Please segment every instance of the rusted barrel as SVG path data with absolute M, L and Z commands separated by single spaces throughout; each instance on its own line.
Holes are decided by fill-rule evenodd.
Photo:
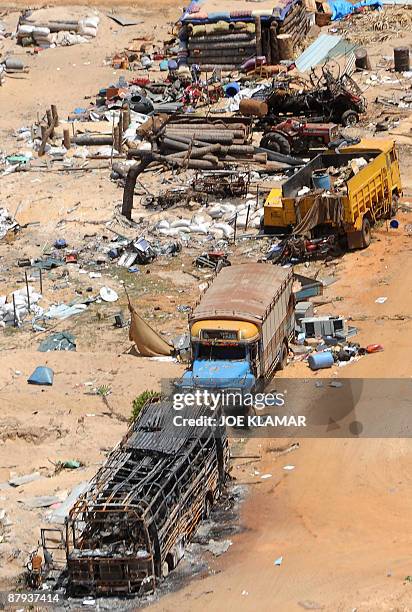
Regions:
M 239 109 L 242 114 L 246 116 L 250 116 L 265 117 L 268 113 L 268 106 L 266 102 L 262 100 L 252 99 L 244 99 L 240 101 Z
M 409 71 L 410 67 L 409 51 L 409 47 L 398 47 L 394 49 L 394 63 L 396 72 L 402 72 Z
M 360 47 L 355 52 L 355 64 L 357 68 L 362 69 L 368 69 L 369 61 L 369 60 L 366 48 Z

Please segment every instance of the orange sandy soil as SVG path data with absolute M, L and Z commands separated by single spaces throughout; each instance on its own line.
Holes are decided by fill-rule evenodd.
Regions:
M 236 459 L 232 472 L 240 482 L 252 482 L 240 516 L 244 531 L 233 538 L 233 544 L 224 556 L 210 561 L 215 573 L 192 581 L 187 586 L 152 605 L 153 610 L 272 610 L 281 612 L 308 609 L 342 612 L 408 611 L 412 609 L 412 584 L 403 580 L 412 573 L 411 446 L 410 439 L 302 439 L 298 451 L 278 458 L 270 449 L 288 443 L 284 440 L 251 440 L 244 446 L 243 453 L 262 457 L 248 466 Z M 138 358 L 131 353 L 126 329 L 113 330 L 113 314 L 127 304 L 123 294 L 116 305 L 92 306 L 85 315 L 58 324 L 55 330 L 70 329 L 78 338 L 78 352 L 42 354 L 35 351 L 43 336 L 27 330 L 0 332 L 0 481 L 36 470 L 42 472 L 42 479 L 17 489 L 0 489 L 0 507 L 4 507 L 11 521 L 10 534 L 0 546 L 0 585 L 11 585 L 22 570 L 29 553 L 35 546 L 47 512 L 27 509 L 23 500 L 36 495 L 61 493 L 92 476 L 110 449 L 124 433 L 132 399 L 143 390 L 157 387 L 161 378 L 179 376 L 182 366 Z M 317 313 L 350 315 L 360 330 L 356 340 L 364 344 L 382 342 L 385 352 L 365 357 L 338 372 L 341 377 L 411 377 L 412 299 L 412 239 L 404 230 L 412 215 L 401 213 L 399 231 L 387 233 L 384 226 L 374 232 L 374 241 L 367 251 L 350 253 L 321 271 L 328 276 L 334 269 L 339 280 L 327 289 L 324 296 L 335 301 L 317 309 Z M 112 3 L 99 2 L 101 21 L 98 37 L 91 44 L 43 51 L 35 57 L 8 41 L 0 42 L 2 46 L 24 56 L 31 71 L 23 78 L 7 79 L 0 93 L 0 147 L 9 153 L 24 149 L 14 140 L 13 131 L 30 123 L 52 103 L 56 103 L 62 118 L 122 73 L 102 64 L 105 57 L 124 48 L 132 38 L 148 36 L 159 42 L 168 36 L 168 28 L 180 11 L 171 1 L 128 5 L 127 10 L 143 17 L 145 24 L 121 29 L 103 14 Z M 111 219 L 114 207 L 121 199 L 121 191 L 108 178 L 108 170 L 80 175 L 38 172 L 20 173 L 1 178 L 2 204 L 15 213 L 20 223 L 40 220 L 40 226 L 24 229 L 12 244 L 0 243 L 0 295 L 22 286 L 22 271 L 15 266 L 18 257 L 39 255 L 43 246 L 63 234 L 74 246 L 81 246 L 84 234 L 103 231 L 104 227 L 89 224 L 90 219 L 101 222 Z M 154 317 L 150 323 L 172 335 L 185 329 L 185 315 L 176 312 L 176 305 L 196 301 L 198 281 L 183 273 L 182 262 L 191 270 L 189 256 L 152 265 L 151 275 L 142 275 L 128 287 L 145 315 Z M 105 283 L 121 292 L 120 278 L 106 272 L 101 280 L 81 279 L 70 272 L 68 288 L 59 288 L 59 269 L 45 278 L 45 301 L 74 298 L 74 289 L 92 285 L 95 292 Z M 28 387 L 25 379 L 40 362 L 56 370 L 53 388 Z M 406 202 L 411 194 L 410 158 L 407 136 L 401 150 Z M 87 467 L 54 475 L 53 461 L 79 458 Z M 87 395 L 87 382 L 110 385 L 109 408 L 99 397 Z M 304 363 L 290 364 L 286 376 L 315 378 Z M 74 216 L 77 221 L 58 228 L 58 223 L 79 200 Z M 16 24 L 19 13 L 13 12 L 3 18 L 7 25 Z M 254 476 L 253 469 L 274 475 L 264 482 Z M 372 58 L 389 51 L 375 45 Z M 386 303 L 378 306 L 374 300 L 381 295 L 389 297 Z M 289 462 L 297 467 L 289 474 L 281 468 Z M 283 564 L 276 568 L 273 561 L 282 554 Z M 243 247 L 237 261 L 248 259 Z M 371 99 L 378 94 L 377 88 L 367 94 Z M 399 44 L 399 38 L 386 46 Z

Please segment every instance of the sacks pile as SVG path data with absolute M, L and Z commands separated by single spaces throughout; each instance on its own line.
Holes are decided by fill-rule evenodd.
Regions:
M 27 21 L 18 25 L 17 34 L 18 43 L 24 46 L 35 45 L 42 48 L 47 48 L 57 46 L 68 46 L 87 42 L 97 36 L 99 21 L 99 16 L 90 16 L 73 23 L 73 28 L 67 31 L 67 23 L 61 22 L 62 29 L 59 29 L 59 22 L 51 22 L 47 24 L 38 25 L 34 22 Z
M 233 236 L 235 219 L 237 228 L 242 229 L 246 227 L 247 212 L 249 207 L 249 216 L 247 229 L 259 229 L 263 218 L 263 206 L 256 205 L 256 200 L 255 196 L 248 196 L 245 202 L 238 205 L 218 202 L 212 203 L 201 211 L 206 214 L 195 213 L 189 220 L 184 218 L 172 220 L 163 219 L 155 224 L 152 230 L 156 235 L 167 237 L 177 237 L 184 240 L 189 240 L 191 236 L 196 235 L 200 237 L 210 237 L 216 239 L 229 239 Z

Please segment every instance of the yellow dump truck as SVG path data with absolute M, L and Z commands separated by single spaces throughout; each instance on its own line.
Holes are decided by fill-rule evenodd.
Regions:
M 333 231 L 346 238 L 349 249 L 369 247 L 371 236 L 371 226 L 380 219 L 388 218 L 396 212 L 397 201 L 402 192 L 398 155 L 394 140 L 369 139 L 352 146 L 343 148 L 338 152 L 329 151 L 316 156 L 283 184 L 281 189 L 273 189 L 266 200 L 264 207 L 264 228 L 267 233 L 278 232 L 317 236 Z

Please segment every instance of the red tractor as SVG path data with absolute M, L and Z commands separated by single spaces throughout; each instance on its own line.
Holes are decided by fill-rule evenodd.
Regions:
M 308 123 L 298 119 L 290 118 L 270 128 L 264 133 L 259 146 L 285 155 L 296 154 L 300 154 L 306 152 L 311 148 L 327 148 L 330 143 L 338 139 L 340 135 L 338 126 L 333 123 Z

